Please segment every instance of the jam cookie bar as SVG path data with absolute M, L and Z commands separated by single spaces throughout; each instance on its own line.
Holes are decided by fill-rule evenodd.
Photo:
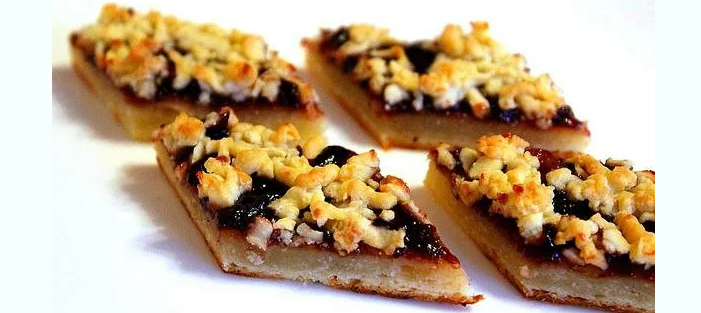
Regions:
M 312 88 L 298 77 L 294 66 L 279 58 L 276 51 L 271 51 L 261 37 L 236 30 L 226 30 L 211 24 L 196 24 L 152 11 L 144 15 L 129 8 L 108 4 L 103 7 L 97 22 L 71 34 L 70 47 L 73 66 L 82 79 L 110 109 L 116 118 L 133 138 L 139 140 L 150 140 L 153 131 L 162 125 L 172 121 L 180 111 L 203 118 L 208 112 L 217 111 L 223 106 L 233 106 L 239 116 L 249 121 L 275 127 L 291 121 L 304 134 L 314 135 L 323 131 L 324 126 L 322 114 L 317 105 L 317 98 Z
M 430 152 L 430 165 L 425 184 L 442 206 L 477 244 L 482 251 L 526 297 L 550 301 L 597 307 L 619 312 L 654 312 L 655 298 L 655 171 L 634 171 L 629 161 L 608 159 L 603 163 L 584 153 L 550 151 L 534 147 L 516 135 L 508 136 L 495 135 L 477 139 L 476 150 L 442 145 Z
M 467 305 L 478 301 L 483 297 L 468 294 L 468 279 L 458 260 L 441 241 L 435 228 L 410 198 L 409 189 L 401 179 L 380 174 L 379 161 L 374 151 L 359 154 L 339 146 L 326 146 L 322 136 L 303 141 L 295 127 L 290 124 L 281 125 L 275 130 L 239 121 L 231 109 L 225 108 L 220 113 L 212 112 L 203 120 L 182 114 L 158 131 L 155 143 L 158 162 L 225 272 L 258 277 L 282 278 L 321 283 L 333 287 L 367 293 L 376 293 L 387 296 Z
M 471 32 L 466 33 L 457 25 L 448 25 L 436 39 L 409 43 L 399 41 L 389 36 L 388 30 L 368 25 L 352 25 L 334 30 L 322 30 L 318 38 L 302 40 L 307 52 L 307 66 L 310 72 L 384 147 L 399 146 L 414 148 L 433 148 L 442 142 L 463 146 L 471 144 L 481 135 L 511 132 L 545 148 L 581 151 L 588 144 L 590 135 L 587 124 L 577 119 L 548 75 L 532 75 L 522 55 L 508 53 L 489 35 L 487 22 L 473 22 Z

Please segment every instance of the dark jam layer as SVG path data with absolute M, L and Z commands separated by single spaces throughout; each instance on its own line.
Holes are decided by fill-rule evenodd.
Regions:
M 277 181 L 263 177 L 258 177 L 255 173 L 251 175 L 252 181 L 252 189 L 241 195 L 234 205 L 217 210 L 212 210 L 216 216 L 219 228 L 231 228 L 241 230 L 245 230 L 248 225 L 258 216 L 263 216 L 269 219 L 274 218 L 271 211 L 266 209 L 271 202 L 283 196 L 289 188 L 285 185 Z M 187 183 L 193 188 L 196 188 L 199 182 L 196 174 L 201 171 L 205 171 L 204 164 L 209 158 L 216 157 L 217 153 L 211 153 L 204 156 L 197 161 L 189 165 L 186 174 Z M 187 162 L 192 154 L 192 147 L 182 149 L 175 154 L 173 158 L 176 163 Z M 207 132 L 214 131 L 219 127 L 220 121 L 228 121 L 228 116 L 222 115 L 216 124 L 207 129 Z M 200 200 L 203 207 L 209 207 L 207 197 Z
M 425 74 L 433 63 L 436 57 L 436 52 L 430 49 L 425 48 L 421 43 L 409 44 L 411 45 L 404 46 L 404 50 L 405 54 L 413 66 L 415 71 L 420 74 Z
M 333 31 L 323 31 L 320 47 L 321 52 L 327 55 L 330 61 L 340 64 L 341 68 L 345 73 L 350 74 L 358 63 L 358 59 L 366 54 L 344 56 L 343 60 L 336 60 L 337 56 L 334 52 L 350 39 L 347 28 L 343 27 Z M 437 53 L 429 42 L 397 43 L 403 48 L 405 53 L 414 70 L 420 75 L 426 73 L 435 60 Z M 502 110 L 498 105 L 498 96 L 486 96 L 490 109 L 489 119 L 509 124 L 514 124 L 527 121 L 519 109 Z M 448 109 L 439 109 L 434 106 L 432 97 L 424 93 L 421 111 L 425 111 L 450 115 L 463 114 L 472 115 L 472 109 L 468 102 L 463 100 L 453 107 Z M 571 107 L 566 105 L 559 108 L 552 120 L 553 125 L 574 128 L 581 128 L 584 123 L 575 117 Z M 389 113 L 418 112 L 413 105 L 415 97 L 411 94 L 408 99 L 390 106 L 383 106 L 384 110 Z M 365 87 L 368 92 L 372 93 L 368 86 L 367 81 L 361 81 L 360 84 Z M 378 50 L 392 47 L 387 45 L 374 48 Z M 481 86 L 476 86 L 482 94 L 486 94 Z M 394 60 L 388 56 L 385 60 L 389 61 Z M 384 103 L 384 99 L 377 98 Z
M 226 111 L 219 115 L 214 125 L 207 127 L 205 132 L 205 136 L 209 137 L 213 140 L 219 140 L 224 138 L 229 137 L 230 134 L 228 126 L 228 122 L 230 115 L 230 111 Z
M 545 183 L 545 175 L 551 171 L 568 166 L 564 159 L 555 156 L 552 152 L 547 150 L 529 146 L 525 150 L 538 159 L 540 164 L 539 169 L 541 173 L 541 181 Z
M 408 213 L 406 209 L 399 204 L 391 209 L 395 214 L 395 218 L 388 222 L 378 218 L 373 221 L 373 225 L 389 228 L 395 230 L 403 228 L 405 231 L 404 248 L 398 248 L 395 252 L 395 256 L 401 256 L 409 251 L 418 252 L 419 254 L 428 256 L 431 258 L 444 258 L 449 262 L 453 263 L 457 262 L 457 258 L 449 252 L 440 239 L 434 225 L 422 223 Z M 381 210 L 376 210 L 377 215 Z
M 356 155 L 357 154 L 353 151 L 340 146 L 326 146 L 313 160 L 309 160 L 310 166 L 325 166 L 330 164 L 334 164 L 338 166 L 342 166 L 346 163 L 348 159 Z
M 332 33 L 327 31 L 325 31 L 324 35 L 324 39 L 321 43 L 322 49 L 327 50 L 335 50 L 339 48 L 350 39 L 350 35 L 348 29 L 343 26 Z
M 315 223 L 310 223 L 312 224 L 307 224 L 311 229 L 322 232 L 323 234 L 323 241 L 328 247 L 332 247 L 334 242 L 333 233 L 328 229 L 322 228 L 324 227 L 320 227 Z M 305 208 L 301 209 L 298 215 L 298 218 L 302 219 L 307 212 L 311 212 L 309 206 L 305 207 Z
M 493 201 L 487 198 L 483 198 L 474 204 L 481 215 L 485 216 L 498 227 L 506 230 L 512 241 L 520 244 L 522 252 L 533 260 L 545 262 L 566 262 L 561 252 L 565 249 L 574 247 L 574 241 L 570 241 L 563 245 L 556 245 L 554 242 L 557 231 L 556 225 L 547 224 L 543 226 L 543 236 L 534 244 L 525 244 L 523 239 L 517 231 L 518 227 L 515 220 L 488 211 Z M 597 277 L 624 275 L 639 277 L 650 280 L 654 280 L 654 266 L 648 270 L 641 265 L 631 262 L 628 255 L 615 256 L 607 254 L 607 259 L 610 268 L 604 271 L 593 266 L 573 266 L 577 269 Z M 568 198 L 565 191 L 554 189 L 553 205 L 555 213 L 572 215 L 584 220 L 587 220 L 596 213 L 589 206 L 588 201 L 574 201 Z M 551 151 L 529 147 L 525 149 L 539 159 L 541 165 L 539 170 L 543 176 L 544 181 L 546 173 L 559 168 L 573 166 L 563 159 L 556 157 Z M 452 172 L 453 175 L 466 177 L 459 160 L 458 164 Z M 646 230 L 654 233 L 654 221 L 642 222 Z M 459 159 L 459 149 L 450 151 L 457 161 Z M 610 222 L 614 220 L 610 217 L 602 214 L 602 217 Z
M 590 208 L 588 200 L 580 201 L 576 201 L 570 200 L 567 196 L 566 192 L 562 190 L 555 189 L 554 192 L 553 204 L 555 212 L 560 214 L 567 215 L 572 215 L 578 218 L 583 220 L 587 220 L 597 213 Z M 603 215 L 601 216 L 608 219 L 611 219 Z
M 282 197 L 289 188 L 285 185 L 277 181 L 262 177 L 258 177 L 253 173 L 252 178 L 253 185 L 252 189 L 241 195 L 234 205 L 216 211 L 217 220 L 220 228 L 232 228 L 240 230 L 245 230 L 248 225 L 258 216 L 263 216 L 270 220 L 274 218 L 273 212 L 266 209 L 270 203 Z
M 195 187 L 199 184 L 199 180 L 196 174 L 201 171 L 205 173 L 204 163 L 210 158 L 216 158 L 218 153 L 213 153 L 205 155 L 196 162 L 190 164 L 188 168 L 186 178 L 187 176 L 187 181 L 190 186 Z
M 289 188 L 280 182 L 251 174 L 253 184 L 252 189 L 241 195 L 234 205 L 217 210 L 212 210 L 216 217 L 219 228 L 245 230 L 255 217 L 262 216 L 272 221 L 276 219 L 273 212 L 267 208 L 270 203 L 283 196 Z M 433 258 L 440 258 L 452 263 L 458 263 L 457 258 L 449 252 L 440 239 L 434 225 L 421 223 L 408 213 L 407 209 L 399 205 L 392 208 L 395 214 L 395 218 L 389 222 L 376 218 L 373 225 L 395 229 L 405 228 L 405 248 L 400 248 L 395 251 L 395 256 L 402 256 L 409 251 L 418 255 Z M 328 146 L 313 159 L 309 160 L 311 166 L 324 166 L 330 164 L 334 164 L 340 167 L 344 165 L 350 157 L 357 155 L 354 151 L 340 146 Z M 197 172 L 204 171 L 204 162 L 217 154 L 213 153 L 204 156 L 199 160 L 189 165 L 186 174 L 187 183 L 193 188 L 197 188 L 198 183 Z M 225 138 L 223 128 L 228 122 L 228 116 L 221 115 L 215 124 L 207 128 L 206 133 L 211 133 Z M 172 158 L 178 164 L 185 162 L 189 162 L 193 148 L 189 147 L 182 149 L 174 154 Z M 313 229 L 324 233 L 324 242 L 331 246 L 333 242 L 333 234 L 328 230 L 322 228 L 313 223 L 308 225 Z M 203 207 L 209 208 L 208 199 L 204 198 L 200 200 Z M 383 177 L 378 172 L 372 179 L 379 182 Z M 300 210 L 300 218 L 309 211 L 308 207 Z M 378 214 L 381 210 L 376 210 Z

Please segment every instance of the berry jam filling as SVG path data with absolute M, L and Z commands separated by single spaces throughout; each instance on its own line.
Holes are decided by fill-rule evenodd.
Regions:
M 344 59 L 343 60 L 341 64 L 342 71 L 347 74 L 348 74 L 352 73 L 357 64 L 359 60 L 358 56 L 350 55 L 352 56 L 348 56 Z
M 187 181 L 190 186 L 196 187 L 199 183 L 197 176 L 197 172 L 205 171 L 204 164 L 209 158 L 216 158 L 218 153 L 211 153 L 213 154 L 208 154 L 204 156 L 197 161 L 191 164 L 188 169 L 187 174 Z
M 572 108 L 568 105 L 564 105 L 557 110 L 555 115 L 552 120 L 554 125 L 561 125 L 576 128 L 580 127 L 584 123 L 577 119 L 574 115 Z
M 562 190 L 555 189 L 554 191 L 555 197 L 554 195 L 553 202 L 554 210 L 556 213 L 576 216 L 578 218 L 583 220 L 587 220 L 596 213 L 589 207 L 589 203 L 587 200 L 581 201 L 574 201 L 569 199 L 566 192 Z
M 497 119 L 505 123 L 510 124 L 514 124 L 520 121 L 521 119 L 522 114 L 520 110 L 518 109 L 512 109 L 508 110 L 503 110 L 497 115 Z
M 160 100 L 168 97 L 176 92 L 172 86 L 172 82 L 174 79 L 176 72 L 176 67 L 174 62 L 170 59 L 165 51 L 159 51 L 157 54 L 163 57 L 167 60 L 167 70 L 168 76 L 160 78 L 157 82 L 156 87 L 157 87 L 155 97 L 156 100 Z
M 207 127 L 205 135 L 213 140 L 218 140 L 224 138 L 229 137 L 228 121 L 230 113 L 227 111 L 220 115 L 214 125 Z
M 322 232 L 323 234 L 323 242 L 327 244 L 329 246 L 333 246 L 334 239 L 333 237 L 333 233 L 329 230 L 319 226 L 315 223 L 306 223 L 311 229 Z M 307 212 L 310 212 L 310 208 L 308 206 L 302 209 L 301 209 L 298 215 L 298 219 L 302 219 Z M 324 200 L 327 202 L 332 201 L 329 199 Z
M 163 95 L 158 99 L 165 99 L 174 96 L 179 96 L 189 100 L 195 102 L 199 101 L 199 97 L 201 93 L 200 85 L 196 79 L 192 79 L 185 87 L 179 90 L 169 89 L 171 91 L 167 93 L 165 92 L 159 94 Z M 161 85 L 170 86 L 170 83 L 160 83 L 159 86 L 159 91 Z M 170 81 L 166 79 L 163 82 Z
M 412 251 L 433 258 L 437 258 L 445 256 L 454 258 L 443 245 L 434 226 L 430 224 L 425 224 L 418 221 L 408 213 L 400 204 L 391 209 L 395 214 L 395 218 L 388 222 L 378 218 L 373 221 L 373 225 L 387 228 L 395 230 L 401 228 L 405 228 L 404 248 L 398 248 L 395 252 L 395 256 L 400 256 L 404 254 L 408 251 Z M 374 210 L 377 215 L 382 210 Z
M 437 258 L 446 254 L 446 250 L 438 236 L 437 232 L 434 226 L 430 224 L 424 224 L 417 221 L 413 221 L 405 226 L 405 237 L 404 239 L 406 248 L 429 256 L 433 258 Z M 400 252 L 395 252 L 395 254 L 403 255 L 404 251 Z
M 405 46 L 404 51 L 407 57 L 414 67 L 414 69 L 417 73 L 422 74 L 426 73 L 434 61 L 436 56 L 435 52 L 431 50 L 423 48 L 420 43 L 416 43 L 411 45 Z
M 609 268 L 605 271 L 600 272 L 600 276 L 605 276 L 622 275 L 634 277 L 640 277 L 651 281 L 655 281 L 655 267 L 653 266 L 646 269 L 644 265 L 632 263 L 627 254 L 620 255 L 610 254 L 606 254 L 606 258 Z
M 194 149 L 194 146 L 190 146 L 188 147 L 184 147 L 180 149 L 173 153 L 172 158 L 173 161 L 176 165 L 184 162 L 189 161 L 190 158 Z
M 490 109 L 490 113 L 489 117 L 494 120 L 495 120 L 509 124 L 515 124 L 522 119 L 522 112 L 518 109 L 511 109 L 503 110 L 498 104 L 499 97 L 494 95 L 486 97 L 489 104 Z
M 568 165 L 564 159 L 557 157 L 551 152 L 547 150 L 530 146 L 525 149 L 534 157 L 538 158 L 540 165 L 538 170 L 541 174 L 541 181 L 546 183 L 546 174 L 554 170 L 564 167 L 568 167 Z
M 278 93 L 277 98 L 277 103 L 284 105 L 293 107 L 297 108 L 300 103 L 300 99 L 301 99 L 298 85 L 284 79 L 281 79 Z
M 252 189 L 241 195 L 234 205 L 215 211 L 219 228 L 232 228 L 240 230 L 245 230 L 248 225 L 258 216 L 263 216 L 269 219 L 273 218 L 272 211 L 266 209 L 271 202 L 283 196 L 288 189 L 286 185 L 271 179 L 260 177 L 253 173 L 252 178 L 253 185 Z
M 340 146 L 332 146 L 328 146 L 321 151 L 314 159 L 309 160 L 310 166 L 325 166 L 330 164 L 334 164 L 340 167 L 344 165 L 350 157 L 352 157 L 357 154 L 353 151 Z
M 274 180 L 263 177 L 258 177 L 255 173 L 251 175 L 252 181 L 252 189 L 246 192 L 239 197 L 235 204 L 229 207 L 220 209 L 215 211 L 219 227 L 224 228 L 232 228 L 241 230 L 245 230 L 248 224 L 257 216 L 263 216 L 269 219 L 275 218 L 271 211 L 265 209 L 273 201 L 283 196 L 289 188 L 285 185 Z M 196 174 L 201 171 L 205 172 L 204 163 L 210 158 L 217 157 L 217 153 L 208 154 L 189 166 L 186 177 L 189 185 L 195 187 L 198 185 L 199 181 Z M 185 151 L 179 152 L 176 156 L 184 155 L 191 156 L 192 150 L 190 147 L 189 152 Z M 208 207 L 208 198 L 199 200 L 204 207 Z M 225 121 L 228 121 L 228 117 L 223 116 Z
M 464 170 L 463 165 L 460 158 L 460 153 L 461 149 L 457 148 L 459 149 L 453 149 L 449 151 L 454 159 L 455 161 L 455 165 L 453 169 L 454 173 L 460 176 L 466 177 L 467 175 Z
M 540 250 L 539 252 L 541 256 L 551 261 L 556 261 L 560 260 L 562 247 L 557 245 L 554 243 L 555 237 L 557 233 L 557 229 L 555 225 L 549 224 L 543 225 L 543 236 L 541 245 L 539 246 Z
M 343 27 L 324 37 L 326 38 L 322 42 L 322 47 L 326 49 L 337 49 L 339 48 L 350 39 L 350 35 L 348 29 Z

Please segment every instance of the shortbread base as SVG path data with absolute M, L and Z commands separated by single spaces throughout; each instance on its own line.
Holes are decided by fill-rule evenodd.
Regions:
M 513 133 L 520 136 L 534 145 L 551 150 L 564 150 L 581 151 L 588 145 L 590 137 L 588 128 L 578 129 L 556 126 L 543 130 L 524 123 L 512 125 L 490 120 L 480 120 L 468 115 L 448 115 L 436 112 L 412 112 L 388 113 L 382 110 L 381 104 L 364 89 L 319 53 L 315 42 L 303 41 L 307 51 L 306 58 L 307 68 L 315 83 L 320 85 L 356 119 L 384 148 L 401 147 L 420 149 L 431 149 L 443 142 L 458 146 L 470 146 L 482 135 Z
M 103 104 L 107 106 L 115 118 L 123 127 L 129 136 L 136 140 L 145 141 L 151 141 L 153 131 L 164 124 L 172 122 L 180 112 L 200 118 L 213 111 L 218 111 L 220 107 L 201 105 L 195 104 L 188 101 L 170 101 L 148 102 L 144 100 L 136 100 L 126 95 L 109 81 L 106 76 L 97 70 L 86 58 L 83 52 L 72 44 L 70 50 L 73 67 L 77 73 Z M 271 105 L 254 105 L 236 104 L 232 106 L 238 118 L 251 123 L 260 124 L 270 128 L 274 128 L 285 123 L 291 123 L 296 126 L 302 136 L 309 138 L 323 133 L 325 126 L 325 119 L 317 108 L 296 109 Z
M 424 184 L 443 208 L 494 264 L 505 277 L 528 298 L 560 303 L 581 305 L 605 309 L 616 312 L 624 312 L 647 313 L 654 312 L 655 304 L 655 283 L 646 279 L 620 276 L 602 277 L 593 277 L 576 270 L 565 264 L 539 262 L 523 255 L 523 245 L 514 241 L 509 229 L 501 227 L 476 210 L 465 206 L 453 195 L 449 173 L 438 168 L 435 159 L 431 158 L 429 168 Z
M 279 278 L 318 283 L 341 289 L 346 289 L 362 293 L 370 293 L 399 298 L 411 298 L 421 300 L 467 305 L 482 300 L 482 295 L 469 296 L 469 285 L 467 276 L 461 266 L 441 261 L 435 261 L 356 254 L 341 256 L 337 253 L 312 246 L 296 247 L 285 247 L 278 245 L 270 245 L 264 254 L 257 253 L 246 241 L 242 232 L 234 230 L 220 230 L 213 217 L 209 216 L 191 191 L 177 179 L 172 160 L 161 143 L 156 143 L 157 157 L 160 168 L 176 191 L 188 213 L 202 234 L 221 267 L 225 272 L 254 277 Z

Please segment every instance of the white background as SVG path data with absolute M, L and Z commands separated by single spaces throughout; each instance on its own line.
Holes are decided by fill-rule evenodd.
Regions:
M 428 212 L 445 241 L 465 266 L 475 291 L 484 294 L 486 299 L 468 309 L 350 293 L 315 285 L 305 286 L 292 282 L 255 279 L 223 274 L 155 163 L 155 155 L 150 145 L 129 141 L 106 109 L 85 88 L 68 66 L 67 39 L 69 32 L 96 19 L 102 2 L 66 2 L 52 4 L 52 82 L 53 196 L 52 225 L 53 291 L 55 310 L 62 312 L 133 312 L 238 311 L 254 309 L 296 311 L 325 310 L 348 312 L 362 310 L 510 312 L 580 312 L 584 309 L 525 300 L 477 250 L 468 238 L 453 226 L 421 185 L 427 166 L 424 152 L 401 150 L 379 151 L 383 173 L 403 177 L 411 187 L 416 202 Z M 152 8 L 187 19 L 218 24 L 260 34 L 275 49 L 303 70 L 303 52 L 298 43 L 302 37 L 315 35 L 320 26 L 332 27 L 351 22 L 368 22 L 389 27 L 394 35 L 407 39 L 431 38 L 438 34 L 446 22 L 458 23 L 469 30 L 469 21 L 483 19 L 491 23 L 494 37 L 512 51 L 524 53 L 534 73 L 549 72 L 579 116 L 589 121 L 593 139 L 588 151 L 603 159 L 609 156 L 632 159 L 639 168 L 655 168 L 655 83 L 654 6 L 644 1 L 603 1 L 511 2 L 487 1 L 451 3 L 440 1 L 394 4 L 386 1 L 320 2 L 291 1 L 276 3 L 263 2 L 153 1 L 132 1 L 135 8 L 141 11 Z M 321 91 L 322 106 L 330 121 L 328 141 L 361 151 L 374 148 L 376 144 Z

